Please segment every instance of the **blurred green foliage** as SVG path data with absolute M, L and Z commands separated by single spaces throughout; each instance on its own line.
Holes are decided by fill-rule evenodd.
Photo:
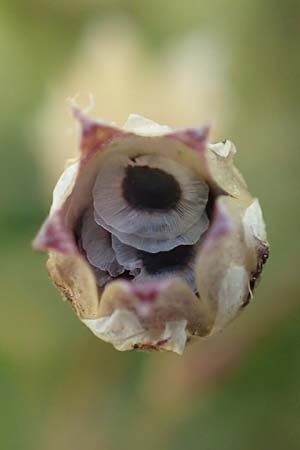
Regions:
M 0 222 L 1 268 L 0 274 L 2 305 L 0 333 L 1 448 L 9 450 L 85 449 L 89 450 L 142 449 L 264 450 L 283 449 L 296 450 L 300 449 L 300 361 L 298 353 L 300 341 L 298 257 L 300 252 L 299 237 L 299 151 L 300 57 L 299 1 L 258 0 L 195 2 L 191 0 L 162 2 L 76 0 L 72 1 L 30 0 L 23 2 L 1 0 L 0 22 L 1 79 L 0 90 L 1 103 L 0 138 L 1 160 Z M 30 248 L 30 242 L 48 208 L 41 193 L 41 174 L 34 153 L 25 136 L 33 116 L 43 102 L 48 85 L 66 68 L 76 50 L 81 35 L 91 22 L 124 14 L 137 26 L 148 51 L 156 53 L 187 31 L 208 30 L 221 36 L 230 56 L 229 74 L 238 107 L 227 130 L 239 149 L 237 163 L 248 182 L 251 191 L 260 198 L 268 228 L 271 245 L 271 258 L 252 306 L 219 337 L 212 338 L 212 344 L 204 342 L 189 348 L 181 359 L 173 355 L 130 353 L 119 353 L 95 338 L 79 322 L 48 281 L 44 266 L 44 255 L 34 254 Z M 205 376 L 206 368 L 217 366 Z M 218 367 L 223 357 L 226 363 Z

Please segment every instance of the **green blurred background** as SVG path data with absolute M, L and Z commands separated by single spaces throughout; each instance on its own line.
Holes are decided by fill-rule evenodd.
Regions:
M 158 449 L 249 450 L 300 449 L 300 402 L 299 231 L 299 206 L 300 2 L 295 0 L 186 1 L 90 0 L 26 0 L 1 0 L 0 28 L 1 70 L 0 170 L 1 184 L 0 197 L 1 311 L 0 328 L 0 448 L 7 450 L 72 450 Z M 108 120 L 125 121 L 128 111 L 139 112 L 174 126 L 194 125 L 208 119 L 213 125 L 212 134 L 215 139 L 230 137 L 238 147 L 237 163 L 255 196 L 260 198 L 268 228 L 272 254 L 253 302 L 238 319 L 219 335 L 189 347 L 182 358 L 169 354 L 120 353 L 94 337 L 78 320 L 50 283 L 44 268 L 45 256 L 31 251 L 30 242 L 48 210 L 53 182 L 63 167 L 63 160 L 75 151 L 67 129 L 70 119 L 64 99 L 82 93 L 82 103 L 86 106 L 89 92 L 94 94 L 97 114 Z

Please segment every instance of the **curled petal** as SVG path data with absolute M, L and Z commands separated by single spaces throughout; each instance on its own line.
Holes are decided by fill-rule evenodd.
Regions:
M 94 266 L 104 271 L 108 271 L 111 276 L 116 276 L 125 271 L 117 262 L 115 253 L 112 246 L 110 233 L 95 222 L 93 213 L 93 209 L 87 210 L 82 219 L 81 238 L 82 246 L 86 253 L 88 261 Z
M 214 322 L 213 332 L 222 328 L 235 317 L 239 310 L 248 303 L 251 296 L 251 277 L 261 259 L 260 253 L 248 245 L 249 229 L 245 233 L 244 222 L 249 214 L 249 209 L 252 205 L 227 196 L 220 196 L 216 203 L 214 220 L 198 256 L 196 266 L 196 279 L 200 297 L 210 311 L 210 316 Z
M 141 284 L 122 281 L 117 281 L 108 285 L 102 297 L 98 319 L 84 321 L 87 326 L 98 336 L 104 340 L 110 342 L 119 350 L 127 350 L 135 348 L 162 350 L 169 350 L 181 354 L 185 346 L 187 340 L 192 335 L 202 336 L 207 334 L 210 328 L 210 324 L 206 319 L 206 315 L 203 306 L 182 281 L 175 280 L 170 281 Z

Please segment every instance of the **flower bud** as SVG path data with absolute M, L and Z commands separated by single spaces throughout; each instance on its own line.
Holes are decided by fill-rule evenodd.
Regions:
M 122 129 L 90 118 L 74 107 L 74 113 L 81 126 L 80 157 L 65 170 L 54 189 L 52 206 L 48 217 L 34 241 L 34 248 L 49 251 L 47 266 L 51 278 L 64 297 L 69 300 L 80 320 L 86 324 L 96 336 L 113 344 L 117 350 L 141 349 L 152 350 L 167 350 L 182 354 L 186 344 L 194 338 L 208 336 L 225 327 L 252 298 L 254 287 L 268 256 L 268 247 L 264 222 L 258 200 L 252 198 L 241 175 L 232 163 L 236 149 L 230 140 L 215 144 L 208 143 L 209 128 L 173 130 L 137 115 L 131 115 Z

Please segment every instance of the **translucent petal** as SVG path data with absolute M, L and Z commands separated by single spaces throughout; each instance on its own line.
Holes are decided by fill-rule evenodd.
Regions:
M 163 239 L 148 238 L 140 235 L 124 233 L 117 230 L 111 226 L 106 224 L 104 220 L 100 216 L 96 214 L 95 219 L 96 222 L 118 238 L 122 243 L 150 253 L 155 253 L 163 251 L 168 251 L 180 245 L 192 245 L 196 243 L 209 226 L 209 221 L 205 212 L 199 220 L 184 233 L 174 238 L 169 239 L 169 235 L 166 233 Z
M 192 260 L 187 263 L 185 267 L 180 269 L 167 267 L 160 269 L 159 273 L 149 274 L 143 264 L 143 261 L 140 252 L 136 249 L 122 243 L 119 239 L 112 235 L 112 243 L 118 262 L 125 267 L 126 270 L 132 271 L 135 276 L 135 281 L 150 281 L 156 279 L 163 279 L 176 276 L 184 279 L 193 290 L 195 293 L 197 291 L 195 283 L 194 272 L 194 257 L 193 255 Z M 200 242 L 195 245 L 194 254 L 195 254 Z
M 112 234 L 112 244 L 118 263 L 123 266 L 126 270 L 133 271 L 133 273 L 136 273 L 136 269 L 142 269 L 142 262 L 138 255 L 138 251 L 134 248 L 130 246 L 124 244 L 116 237 Z
M 86 253 L 88 261 L 94 266 L 104 271 L 108 271 L 112 276 L 116 276 L 122 273 L 125 270 L 116 262 L 116 257 L 111 244 L 111 235 L 103 228 L 96 223 L 94 219 L 93 210 L 89 208 L 84 215 L 82 220 L 81 239 L 82 246 Z
M 99 171 L 93 190 L 94 204 L 96 216 L 101 218 L 105 223 L 122 233 L 141 235 L 146 238 L 165 239 L 166 234 L 171 238 L 175 238 L 193 226 L 199 220 L 205 209 L 208 197 L 208 185 L 191 171 L 172 160 L 155 155 L 138 156 L 131 160 L 126 156 L 117 154 L 103 164 Z M 126 166 L 136 164 L 160 168 L 173 175 L 179 183 L 182 191 L 182 197 L 175 209 L 165 211 L 155 210 L 137 210 L 132 208 L 123 197 L 122 186 Z
M 108 273 L 108 272 L 98 269 L 93 267 L 93 271 L 95 276 L 97 285 L 102 288 L 103 287 L 110 281 L 113 279 Z

